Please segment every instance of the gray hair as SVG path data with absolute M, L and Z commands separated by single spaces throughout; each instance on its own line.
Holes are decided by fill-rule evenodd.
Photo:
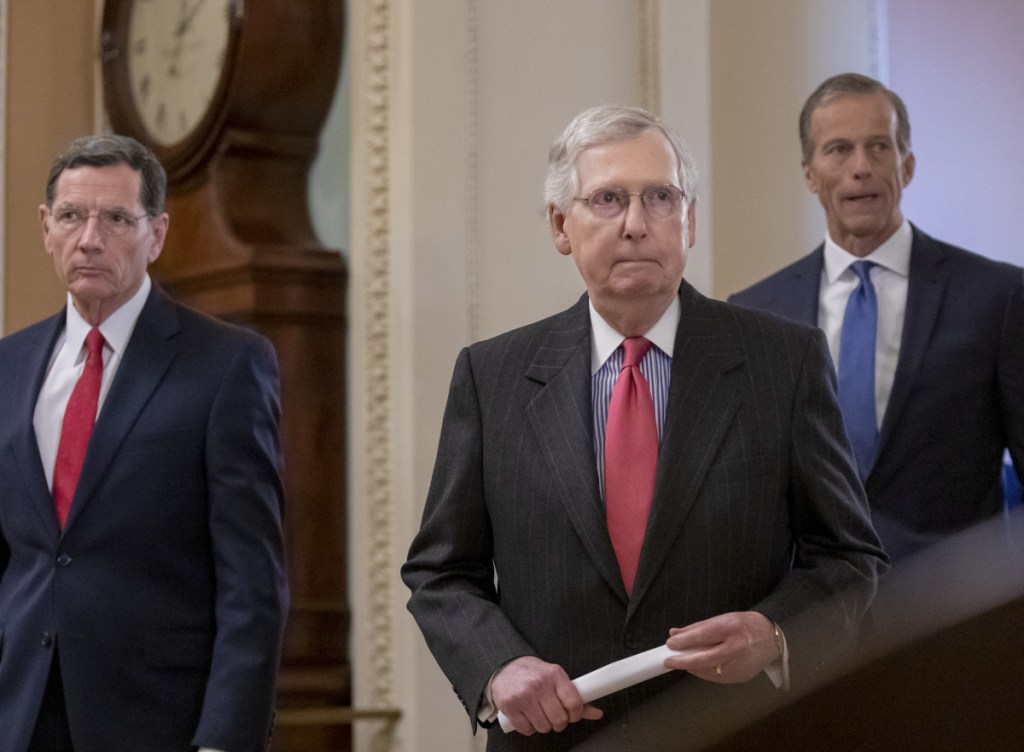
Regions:
M 696 199 L 697 183 L 697 169 L 685 144 L 654 115 L 640 108 L 615 105 L 601 105 L 582 112 L 572 120 L 550 149 L 544 189 L 545 205 L 566 214 L 579 190 L 578 162 L 580 155 L 588 148 L 637 138 L 649 130 L 657 130 L 668 140 L 676 156 L 686 203 L 690 204 Z
M 829 78 L 820 84 L 805 102 L 799 117 L 799 132 L 804 164 L 809 164 L 813 156 L 815 145 L 811 136 L 811 118 L 815 109 L 843 96 L 871 94 L 882 94 L 889 100 L 897 116 L 897 128 L 896 132 L 897 148 L 902 156 L 906 157 L 911 149 L 911 131 L 908 113 L 905 105 L 899 96 L 880 82 L 867 76 L 855 73 L 843 73 Z
M 63 171 L 80 167 L 106 167 L 124 164 L 141 174 L 140 202 L 148 215 L 157 216 L 164 212 L 166 197 L 166 172 L 152 151 L 134 139 L 119 135 L 93 135 L 79 138 L 72 142 L 65 151 L 56 158 L 51 166 L 46 186 L 46 206 L 52 208 L 55 196 L 56 184 Z

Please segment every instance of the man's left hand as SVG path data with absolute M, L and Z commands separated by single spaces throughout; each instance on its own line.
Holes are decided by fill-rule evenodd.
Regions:
M 780 658 L 774 635 L 774 624 L 766 617 L 756 611 L 727 613 L 680 628 L 672 628 L 666 644 L 670 648 L 683 654 L 667 658 L 665 667 L 676 670 L 684 670 L 704 680 L 721 683 L 739 683 L 748 681 Z

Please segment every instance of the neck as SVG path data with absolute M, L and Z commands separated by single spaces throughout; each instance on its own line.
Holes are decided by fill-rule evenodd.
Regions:
M 865 258 L 886 242 L 893 236 L 902 225 L 903 219 L 901 214 L 895 223 L 881 232 L 862 236 L 851 234 L 841 235 L 837 233 L 833 234 L 830 227 L 830 234 L 834 242 L 849 253 L 860 258 Z
M 108 310 L 100 301 L 89 305 L 85 305 L 81 302 L 72 298 L 76 310 L 85 322 L 87 322 L 92 328 L 98 327 L 107 319 L 112 311 Z
M 625 301 L 601 301 L 593 300 L 594 308 L 608 324 L 621 334 L 627 337 L 641 336 L 647 333 L 659 320 L 668 308 L 671 302 L 671 298 L 657 298 L 632 299 Z

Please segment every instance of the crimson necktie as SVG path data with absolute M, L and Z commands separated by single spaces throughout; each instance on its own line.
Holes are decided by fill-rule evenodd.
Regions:
M 648 383 L 638 365 L 651 346 L 649 341 L 641 337 L 630 337 L 623 342 L 624 356 L 621 370 L 614 387 L 609 405 L 605 439 L 605 493 L 607 524 L 627 593 L 632 590 L 649 515 L 657 465 L 658 439 L 653 400 Z
M 61 527 L 65 524 L 81 471 L 96 415 L 103 370 L 103 349 L 105 341 L 98 328 L 92 328 L 86 338 L 87 356 L 83 371 L 76 384 L 67 405 L 63 420 L 53 478 L 53 493 L 55 508 Z

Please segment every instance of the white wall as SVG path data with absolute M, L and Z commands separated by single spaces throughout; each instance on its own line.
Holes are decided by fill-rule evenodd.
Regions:
M 817 0 L 715 0 L 711 4 L 711 166 L 714 182 L 712 221 L 713 232 L 714 295 L 721 298 L 759 280 L 810 251 L 826 234 L 821 207 L 803 184 L 797 123 L 802 103 L 822 79 L 839 72 L 854 71 L 876 76 L 883 63 L 879 49 L 881 0 L 845 0 L 836 3 Z
M 1024 118 L 1024 3 L 1019 0 L 984 0 L 978 3 L 961 0 L 889 0 L 890 84 L 908 106 L 912 127 L 912 144 L 917 159 L 916 176 L 904 195 L 903 206 L 909 219 L 934 236 L 994 258 L 1024 265 L 1024 244 L 1018 235 L 1024 208 L 1024 140 L 1020 133 Z

